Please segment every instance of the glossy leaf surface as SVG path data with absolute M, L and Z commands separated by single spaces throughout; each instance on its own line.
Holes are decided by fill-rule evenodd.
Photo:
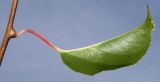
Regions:
M 89 75 L 93 75 L 102 71 L 111 70 L 132 65 L 136 63 L 144 56 L 148 49 L 150 45 L 151 41 L 152 32 L 154 28 L 154 22 L 150 14 L 150 10 L 148 6 L 148 14 L 146 19 L 144 23 L 138 27 L 134 29 L 129 32 L 123 34 L 110 40 L 107 40 L 90 46 L 82 48 L 70 50 L 62 50 L 60 53 L 62 57 L 63 62 L 73 70 L 77 72 L 78 72 Z

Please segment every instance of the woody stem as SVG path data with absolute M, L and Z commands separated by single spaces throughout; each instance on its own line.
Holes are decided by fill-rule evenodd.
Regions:
M 13 0 L 12 6 L 9 19 L 7 27 L 4 38 L 3 37 L 3 41 L 0 49 L 0 67 L 2 62 L 7 46 L 10 39 L 16 37 L 16 33 L 13 27 L 14 20 L 17 8 L 18 2 L 18 0 Z

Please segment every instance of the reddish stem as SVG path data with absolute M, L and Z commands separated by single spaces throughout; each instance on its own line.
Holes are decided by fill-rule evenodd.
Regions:
M 34 35 L 43 41 L 52 48 L 59 52 L 61 52 L 63 50 L 61 49 L 55 45 L 50 41 L 45 38 L 45 37 L 38 33 L 30 29 L 24 29 L 22 30 L 21 31 L 16 33 L 16 37 L 18 37 L 24 34 L 25 33 L 30 33 Z

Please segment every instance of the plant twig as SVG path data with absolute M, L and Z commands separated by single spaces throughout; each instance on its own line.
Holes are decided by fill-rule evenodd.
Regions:
M 13 0 L 12 6 L 9 19 L 6 31 L 2 44 L 0 50 L 0 67 L 2 62 L 7 46 L 10 39 L 16 37 L 16 33 L 13 27 L 15 15 L 16 13 L 18 2 L 18 0 Z

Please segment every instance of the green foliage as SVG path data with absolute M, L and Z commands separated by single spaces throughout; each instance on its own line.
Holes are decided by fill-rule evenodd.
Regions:
M 154 27 L 154 22 L 150 14 L 150 10 L 148 6 L 148 15 L 145 22 L 141 25 L 135 29 L 131 30 L 133 31 L 128 32 L 110 40 L 109 40 L 102 42 L 86 47 L 77 49 L 69 50 L 62 50 L 60 53 L 65 64 L 70 67 L 74 71 L 89 75 L 93 75 L 102 71 L 111 70 L 112 70 L 123 67 L 132 65 L 138 62 L 145 54 L 150 46 L 151 40 L 152 31 Z

